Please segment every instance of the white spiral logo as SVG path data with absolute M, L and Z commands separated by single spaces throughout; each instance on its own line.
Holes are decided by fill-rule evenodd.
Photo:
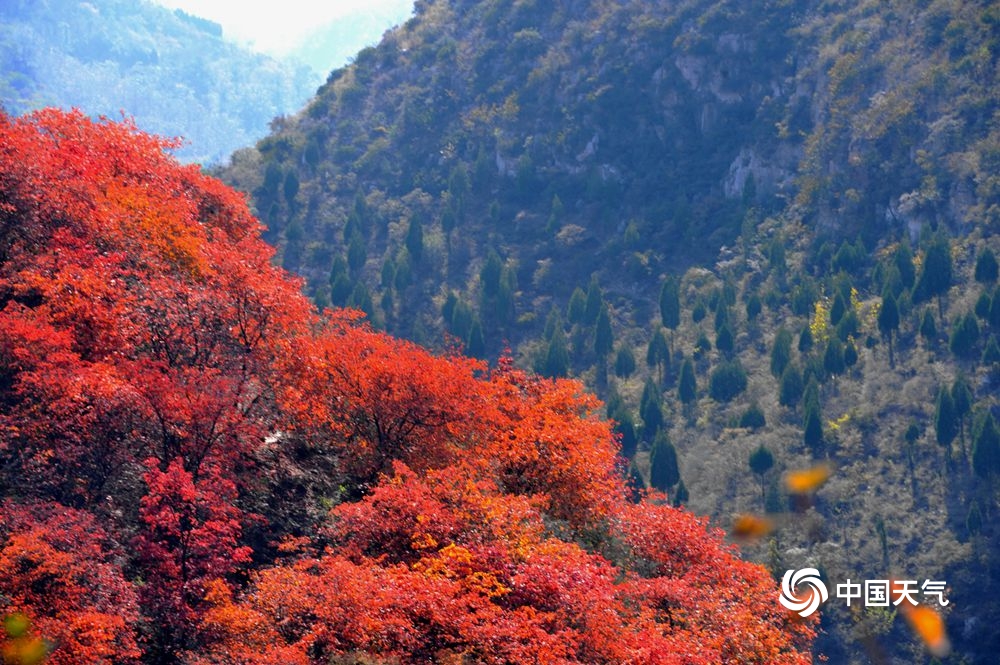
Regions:
M 829 595 L 826 586 L 820 578 L 819 571 L 814 568 L 805 568 L 797 571 L 793 570 L 786 571 L 782 579 L 779 601 L 785 608 L 797 612 L 803 617 L 807 617 L 816 611 L 821 603 L 825 602 Z M 794 592 L 799 584 L 807 584 L 810 588 L 810 594 L 801 600 Z

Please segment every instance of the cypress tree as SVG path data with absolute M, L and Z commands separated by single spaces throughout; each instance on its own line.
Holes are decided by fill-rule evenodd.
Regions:
M 914 300 L 918 302 L 937 296 L 939 315 L 943 317 L 943 296 L 951 286 L 953 271 L 949 240 L 944 235 L 939 233 L 932 240 L 926 252 L 921 271 L 914 289 Z
M 586 306 L 586 294 L 581 288 L 577 287 L 574 290 L 570 298 L 567 309 L 567 318 L 571 324 L 576 324 L 581 323 L 585 320 Z
M 779 403 L 783 406 L 794 408 L 799 402 L 802 396 L 804 388 L 803 378 L 801 373 L 797 366 L 793 364 L 789 364 L 786 368 L 781 377 L 779 393 Z
M 660 429 L 663 424 L 663 417 L 661 407 L 661 394 L 659 389 L 653 381 L 647 380 L 645 384 L 640 403 L 640 417 L 643 422 L 643 432 L 644 438 L 648 441 L 652 439 L 656 432 Z
M 751 471 L 758 476 L 761 490 L 762 503 L 765 503 L 765 475 L 774 465 L 774 458 L 770 450 L 761 443 L 758 448 L 751 452 L 748 460 Z
M 614 339 L 609 314 L 606 305 L 602 304 L 597 319 L 595 327 L 593 345 L 595 353 L 601 361 L 606 358 L 613 348 Z
M 844 360 L 843 346 L 839 339 L 835 337 L 831 337 L 828 341 L 823 361 L 824 368 L 830 375 L 837 375 L 841 374 L 845 371 L 846 367 Z
M 689 404 L 694 402 L 697 397 L 697 383 L 693 363 L 690 358 L 685 358 L 681 366 L 678 384 L 678 398 L 684 404 Z
M 921 319 L 921 323 L 919 331 L 921 337 L 925 339 L 928 342 L 933 342 L 937 337 L 937 330 L 935 320 L 930 308 L 926 308 Z
M 776 334 L 770 358 L 770 370 L 773 376 L 778 377 L 782 376 L 791 359 L 791 355 L 792 333 L 782 326 Z
M 805 445 L 816 455 L 820 455 L 824 449 L 824 439 L 820 407 L 817 401 L 806 401 L 803 424 L 803 440 Z
M 664 281 L 660 291 L 659 299 L 659 303 L 662 325 L 673 332 L 679 326 L 681 309 L 680 304 L 678 280 L 672 276 L 668 276 Z
M 591 324 L 595 322 L 600 313 L 600 310 L 603 303 L 603 295 L 597 280 L 596 273 L 591 278 L 586 296 L 585 314 L 584 321 Z
M 1000 473 L 1000 433 L 991 412 L 987 410 L 977 423 L 975 438 L 972 451 L 972 466 L 976 474 L 984 478 L 991 478 Z
M 546 376 L 552 378 L 568 376 L 569 371 L 570 361 L 565 336 L 561 326 L 556 326 L 549 342 L 542 373 Z
M 630 347 L 623 343 L 619 348 L 616 356 L 614 368 L 615 374 L 620 378 L 627 378 L 633 374 L 636 368 L 636 363 L 634 355 Z
M 971 359 L 975 354 L 980 332 L 979 325 L 973 312 L 968 312 L 954 323 L 950 339 L 949 348 L 957 357 L 964 359 Z
M 747 374 L 737 358 L 736 360 L 723 362 L 712 371 L 709 382 L 709 395 L 718 402 L 726 402 L 730 401 L 745 390 L 747 385 Z
M 660 429 L 653 441 L 650 460 L 651 465 L 650 474 L 650 485 L 665 492 L 680 480 L 676 451 L 666 432 Z
M 985 284 L 991 284 L 997 280 L 1000 269 L 995 255 L 990 247 L 984 247 L 977 257 L 974 275 L 976 281 Z
M 897 302 L 890 289 L 886 289 L 883 293 L 882 298 L 882 302 L 877 321 L 879 330 L 888 343 L 890 367 L 895 367 L 893 349 L 893 339 L 895 332 L 899 327 L 900 319 L 899 311 Z
M 935 431 L 938 444 L 948 449 L 958 434 L 958 421 L 955 412 L 954 402 L 950 392 L 946 387 L 942 386 L 939 391 L 936 405 L 935 418 Z

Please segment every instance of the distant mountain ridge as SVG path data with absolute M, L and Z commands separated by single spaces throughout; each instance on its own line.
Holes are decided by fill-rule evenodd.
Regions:
M 177 10 L 172 11 L 148 1 L 96 0 L 81 2 L 74 0 L 13 1 L 0 8 L 0 101 L 9 113 L 19 114 L 46 106 L 77 107 L 91 115 L 132 116 L 144 130 L 167 136 L 183 136 L 188 143 L 175 153 L 187 162 L 221 163 L 235 150 L 262 137 L 274 117 L 297 111 L 323 78 L 303 64 L 296 65 L 251 52 L 225 40 L 220 24 Z

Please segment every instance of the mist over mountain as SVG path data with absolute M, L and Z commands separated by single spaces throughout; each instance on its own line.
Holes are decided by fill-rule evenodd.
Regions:
M 0 101 L 9 113 L 19 114 L 44 107 L 78 108 L 93 116 L 132 117 L 140 127 L 163 136 L 183 136 L 186 142 L 176 153 L 184 160 L 209 164 L 224 162 L 233 150 L 253 142 L 265 134 L 272 119 L 300 108 L 323 78 L 302 62 L 282 61 L 253 52 L 227 41 L 219 24 L 176 10 L 172 11 L 147 1 L 101 0 L 82 2 L 75 0 L 13 0 L 0 7 Z

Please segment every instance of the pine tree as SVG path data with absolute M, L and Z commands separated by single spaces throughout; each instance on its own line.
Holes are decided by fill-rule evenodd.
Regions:
M 486 346 L 484 336 L 483 329 L 478 316 L 474 318 L 466 343 L 465 349 L 469 356 L 481 359 L 486 358 Z
M 679 294 L 679 284 L 676 278 L 672 276 L 668 276 L 664 281 L 660 291 L 659 300 L 659 304 L 662 324 L 666 328 L 672 331 L 676 330 L 680 323 L 681 308 Z
M 678 484 L 675 491 L 673 503 L 674 507 L 682 507 L 689 499 L 689 493 L 682 479 L 681 479 Z
M 411 258 L 415 265 L 419 265 L 423 255 L 424 245 L 424 239 L 422 222 L 419 215 L 416 214 L 411 217 L 405 243 Z
M 697 398 L 697 383 L 693 363 L 690 358 L 685 358 L 681 366 L 678 383 L 678 398 L 685 405 L 693 403 Z
M 900 321 L 899 311 L 897 302 L 890 289 L 885 289 L 882 295 L 882 301 L 877 320 L 879 330 L 887 341 L 888 346 L 890 367 L 895 367 L 893 348 L 893 339 L 896 331 L 899 327 Z
M 847 369 L 844 360 L 843 346 L 839 339 L 835 337 L 831 337 L 828 341 L 825 353 L 824 352 L 823 363 L 824 368 L 830 375 L 837 375 L 841 374 Z
M 943 297 L 951 286 L 953 271 L 950 249 L 950 244 L 946 236 L 940 233 L 934 237 L 927 249 L 920 274 L 914 289 L 914 300 L 918 302 L 937 296 L 939 315 L 943 317 Z
M 603 303 L 603 296 L 602 291 L 598 283 L 596 273 L 591 278 L 586 296 L 586 300 L 584 321 L 589 324 L 595 323 L 600 313 L 600 310 Z
M 640 417 L 643 422 L 643 438 L 648 441 L 652 439 L 656 432 L 660 429 L 663 424 L 663 417 L 661 405 L 661 395 L 660 390 L 653 381 L 647 380 L 644 387 L 640 404 Z
M 972 467 L 976 474 L 984 478 L 992 478 L 1000 473 L 1000 434 L 991 411 L 986 410 L 977 423 L 972 452 Z
M 791 359 L 791 355 L 792 333 L 782 326 L 776 334 L 770 357 L 770 370 L 773 376 L 778 377 L 782 376 Z
M 596 354 L 601 363 L 608 356 L 613 348 L 614 340 L 609 314 L 606 305 L 602 303 L 596 322 L 593 341 L 593 347 Z
M 964 456 L 965 452 L 965 426 L 966 416 L 971 413 L 974 398 L 971 387 L 967 379 L 963 373 L 959 373 L 952 385 L 950 393 L 954 410 L 954 415 L 958 422 L 960 443 Z
M 569 372 L 570 360 L 565 337 L 561 325 L 555 328 L 549 341 L 547 351 L 544 362 L 542 375 L 553 378 L 567 376 Z
M 978 322 L 973 312 L 968 312 L 954 323 L 949 344 L 950 350 L 958 357 L 964 359 L 971 359 L 975 355 L 980 333 Z
M 774 457 L 770 450 L 761 443 L 750 455 L 748 460 L 751 471 L 758 476 L 761 491 L 762 505 L 765 503 L 765 476 L 770 469 L 774 466 Z
M 718 402 L 726 402 L 730 401 L 745 390 L 747 386 L 747 375 L 738 359 L 723 362 L 712 371 L 709 382 L 709 395 Z
M 1000 269 L 997 259 L 992 249 L 988 247 L 984 247 L 977 257 L 975 268 L 974 277 L 977 282 L 984 284 L 991 284 L 997 280 Z
M 495 250 L 490 249 L 486 260 L 480 272 L 480 278 L 485 296 L 490 297 L 494 297 L 497 293 L 499 289 L 501 276 L 503 269 L 503 261 Z
M 936 405 L 935 418 L 935 432 L 937 443 L 948 450 L 958 433 L 958 421 L 955 412 L 954 402 L 950 392 L 946 387 L 942 386 L 939 391 Z
M 781 377 L 779 393 L 779 403 L 783 406 L 794 408 L 799 402 L 802 396 L 804 388 L 803 376 L 797 366 L 793 364 L 789 364 L 785 369 Z
M 659 328 L 651 338 L 647 346 L 646 360 L 647 366 L 657 368 L 659 383 L 665 387 L 670 370 L 671 356 L 668 344 L 662 328 Z
M 586 306 L 586 294 L 581 288 L 577 287 L 574 290 L 570 298 L 567 308 L 567 318 L 571 324 L 576 324 L 581 323 L 585 320 Z
M 824 450 L 824 436 L 822 426 L 822 421 L 820 407 L 817 401 L 808 400 L 806 404 L 804 412 L 803 427 L 803 440 L 805 445 L 812 451 L 814 455 L 820 455 Z
M 622 344 L 617 351 L 614 368 L 615 374 L 620 378 L 627 378 L 633 374 L 636 368 L 636 363 L 634 355 L 630 347 L 626 344 Z
M 936 340 L 937 336 L 937 328 L 933 314 L 929 308 L 926 308 L 922 316 L 919 332 L 921 337 L 925 339 L 928 342 L 932 342 Z
M 652 445 L 650 461 L 650 486 L 665 492 L 679 481 L 680 477 L 676 452 L 674 447 L 665 431 L 660 430 L 655 437 Z

